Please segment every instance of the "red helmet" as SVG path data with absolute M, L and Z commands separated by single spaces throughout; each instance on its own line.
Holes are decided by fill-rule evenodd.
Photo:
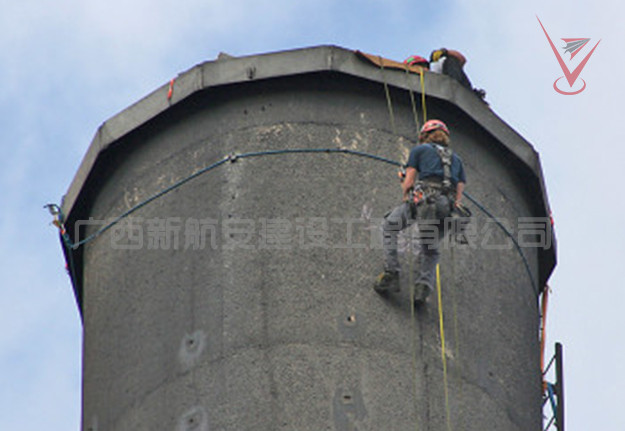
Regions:
M 404 60 L 404 64 L 411 66 L 415 65 L 420 66 L 418 65 L 423 65 L 427 67 L 429 66 L 429 63 L 427 59 L 418 55 L 413 55 Z
M 449 131 L 445 123 L 440 120 L 434 119 L 430 120 L 428 120 L 423 126 L 421 129 L 420 134 L 421 135 L 437 130 L 441 130 L 447 134 L 449 137 Z

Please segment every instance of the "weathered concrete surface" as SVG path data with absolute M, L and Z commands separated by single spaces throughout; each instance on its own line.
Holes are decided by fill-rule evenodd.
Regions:
M 319 153 L 270 155 L 243 159 L 216 168 L 133 213 L 124 223 L 80 248 L 81 301 L 85 330 L 84 361 L 83 430 L 173 429 L 178 430 L 369 430 L 445 429 L 448 417 L 453 429 L 540 430 L 541 422 L 537 300 L 521 257 L 498 227 L 476 208 L 474 224 L 482 235 L 469 246 L 444 250 L 441 264 L 448 386 L 447 417 L 436 296 L 413 319 L 407 290 L 384 298 L 371 290 L 373 279 L 381 269 L 380 220 L 400 199 L 395 167 L 378 161 L 349 155 Z M 406 158 L 416 132 L 408 92 L 392 86 L 396 131 L 391 131 L 383 84 L 354 73 L 317 69 L 261 81 L 263 68 L 258 65 L 250 82 L 211 87 L 204 84 L 180 102 L 129 131 L 112 133 L 116 138 L 92 151 L 92 164 L 82 168 L 65 204 L 71 220 L 106 220 L 120 214 L 159 191 L 228 154 L 294 148 L 348 148 L 398 160 Z M 518 217 L 545 216 L 545 197 L 535 193 L 542 180 L 522 158 L 534 154 L 517 136 L 505 145 L 494 136 L 515 136 L 479 100 L 445 77 L 429 77 L 432 89 L 476 108 L 473 118 L 448 101 L 429 98 L 428 117 L 444 119 L 452 128 L 453 145 L 466 163 L 469 192 L 500 218 L 516 222 Z M 546 252 L 524 248 L 535 283 L 539 285 Z M 403 283 L 408 285 L 413 256 L 406 252 Z M 387 82 L 406 78 L 403 73 L 387 71 Z M 194 242 L 196 229 L 204 228 L 204 244 Z M 348 54 L 333 47 L 333 61 Z M 222 77 L 237 71 L 221 64 Z M 486 126 L 474 118 L 487 117 Z

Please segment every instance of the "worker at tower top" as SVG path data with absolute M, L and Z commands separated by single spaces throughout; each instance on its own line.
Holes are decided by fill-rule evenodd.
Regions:
M 430 70 L 433 72 L 444 74 L 449 76 L 455 79 L 463 86 L 472 91 L 482 99 L 485 98 L 486 92 L 482 89 L 475 89 L 464 71 L 464 66 L 467 61 L 466 57 L 459 51 L 445 48 L 441 48 L 433 51 L 430 55 Z
M 450 149 L 449 129 L 441 120 L 430 120 L 423 125 L 419 135 L 419 144 L 411 150 L 405 173 L 401 183 L 403 196 L 402 203 L 386 215 L 383 224 L 384 270 L 377 278 L 374 288 L 379 293 L 399 291 L 400 267 L 397 248 L 398 233 L 416 221 L 419 229 L 420 252 L 418 257 L 419 271 L 414 287 L 414 299 L 416 305 L 422 304 L 433 289 L 436 275 L 436 267 L 440 257 L 439 244 L 446 232 L 444 220 L 449 217 L 454 209 L 461 206 L 462 196 L 466 181 L 462 159 Z

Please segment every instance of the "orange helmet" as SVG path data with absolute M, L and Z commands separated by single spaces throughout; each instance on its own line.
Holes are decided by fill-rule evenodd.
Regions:
M 441 130 L 447 134 L 449 137 L 449 131 L 445 123 L 440 120 L 434 119 L 430 120 L 428 120 L 422 127 L 420 132 L 420 136 L 422 136 L 427 133 L 437 130 Z

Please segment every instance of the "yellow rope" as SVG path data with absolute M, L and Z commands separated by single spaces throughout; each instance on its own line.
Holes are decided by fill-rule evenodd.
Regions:
M 460 355 L 458 319 L 457 312 L 457 295 L 458 291 L 456 281 L 456 269 L 455 250 L 456 244 L 450 244 L 451 248 L 451 278 L 450 291 L 452 295 L 454 334 L 454 362 L 463 370 L 463 365 L 460 361 Z M 464 380 L 460 377 L 455 387 L 459 397 L 463 390 Z
M 454 356 L 456 363 L 459 358 L 459 335 L 458 330 L 457 307 L 457 302 L 455 286 L 456 286 L 456 279 L 455 256 L 455 251 L 454 253 L 455 244 L 451 244 L 451 286 L 453 310 L 454 336 Z
M 413 261 L 411 255 L 410 260 L 409 276 L 411 313 L 414 331 L 412 339 L 413 362 L 415 407 L 418 394 L 417 375 L 417 323 L 414 300 L 415 296 L 413 280 Z M 449 411 L 447 375 L 444 345 L 444 332 L 442 318 L 442 308 L 439 269 L 437 265 L 437 280 L 439 300 L 439 309 L 441 330 L 441 334 L 443 349 L 443 359 L 444 377 L 447 423 L 448 431 L 451 431 L 450 424 Z M 379 59 L 384 88 L 390 120 L 392 132 L 396 136 L 396 131 L 394 114 L 390 92 L 386 77 L 384 65 L 382 57 L 378 56 Z M 425 92 L 424 73 L 422 69 L 419 71 L 421 88 L 423 118 L 424 124 L 427 120 L 426 101 Z M 409 89 L 414 118 L 418 133 L 420 129 L 419 124 L 416 106 L 412 89 L 409 84 Z M 412 254 L 412 240 L 410 240 L 409 249 L 409 253 Z M 415 418 L 415 430 L 418 431 L 418 420 Z M 418 418 L 418 410 L 415 408 L 415 414 Z
M 409 261 L 409 274 L 408 274 L 410 290 L 411 317 L 412 319 L 414 331 L 412 339 L 413 341 L 413 371 L 415 410 L 415 414 L 418 418 L 418 411 L 416 407 L 416 403 L 418 395 L 417 374 L 417 322 L 415 312 L 415 305 L 414 268 L 413 243 L 412 234 L 409 237 L 408 257 Z M 418 115 L 414 95 L 409 81 L 408 79 L 408 84 L 413 114 L 416 126 L 416 133 L 418 134 L 420 129 L 418 119 Z M 415 420 L 415 430 L 418 430 L 418 420 Z M 406 77 L 409 78 L 409 72 L 406 66 Z
M 425 94 L 424 71 L 421 68 L 420 72 L 421 92 L 422 98 L 422 102 L 423 122 L 425 123 L 427 120 L 426 99 Z
M 417 329 L 417 322 L 415 313 L 414 296 L 414 287 L 411 283 L 410 293 L 411 311 L 412 322 L 413 324 L 412 351 L 413 353 L 412 358 L 413 374 L 414 390 L 415 412 L 415 431 L 419 431 L 418 422 L 417 395 L 418 397 L 417 372 Z
M 436 270 L 436 278 L 438 301 L 439 322 L 441 343 L 441 354 L 443 370 L 444 390 L 445 399 L 446 421 L 448 431 L 451 431 L 450 415 L 450 411 L 448 389 L 447 364 L 446 363 L 445 337 L 444 330 L 443 318 L 442 295 L 440 276 L 440 265 L 437 265 Z
M 414 92 L 410 83 L 410 73 L 408 67 L 409 66 L 405 66 L 406 78 L 407 83 L 410 97 L 413 116 L 415 122 L 416 128 L 416 135 L 418 135 L 420 130 L 419 120 L 418 119 L 418 115 L 415 98 L 414 96 Z M 420 75 L 422 72 L 420 70 Z
M 409 277 L 411 309 L 411 315 L 413 324 L 412 351 L 412 358 L 414 389 L 415 411 L 415 430 L 419 431 L 418 422 L 418 411 L 416 402 L 418 397 L 417 372 L 417 321 L 415 313 L 414 297 L 413 270 L 413 261 L 411 255 L 410 259 Z M 386 99 L 391 125 L 392 133 L 396 135 L 395 121 L 393 107 L 388 84 L 386 78 L 384 65 L 382 57 L 378 56 L 380 63 L 381 72 L 382 76 Z M 418 130 L 418 116 L 416 113 L 416 105 L 411 91 L 411 98 L 413 102 L 413 110 Z M 412 240 L 409 240 L 409 246 L 408 253 L 412 255 Z
M 380 63 L 383 82 L 387 103 L 387 107 L 388 107 L 392 131 L 394 135 L 396 134 L 394 114 L 392 104 L 389 88 L 386 80 L 385 71 L 383 60 L 381 56 L 378 56 Z

